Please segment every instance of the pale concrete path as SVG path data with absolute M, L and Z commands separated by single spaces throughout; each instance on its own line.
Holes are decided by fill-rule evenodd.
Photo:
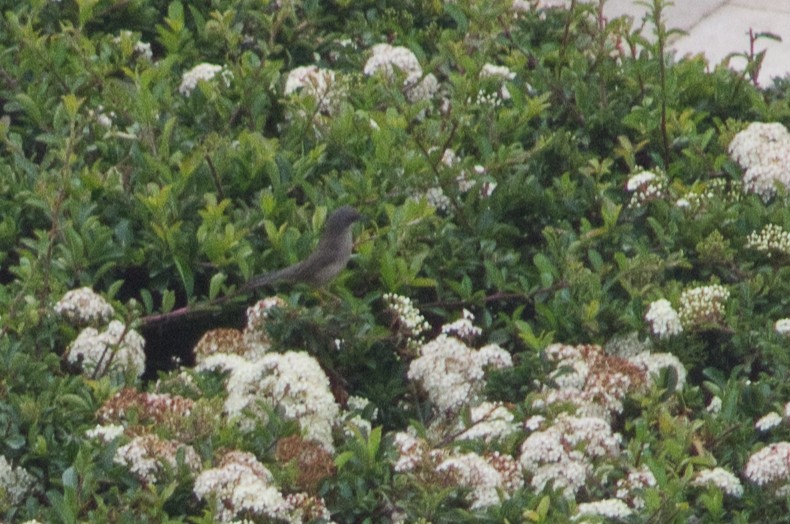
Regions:
M 755 52 L 768 49 L 758 80 L 762 86 L 770 85 L 773 77 L 790 75 L 790 0 L 675 0 L 674 5 L 668 7 L 665 14 L 667 28 L 676 28 L 685 31 L 686 35 L 672 37 L 672 47 L 679 56 L 703 53 L 711 65 L 719 64 L 729 53 L 745 53 L 749 51 L 749 29 L 756 33 L 766 32 L 773 33 L 782 38 L 782 42 L 759 38 L 755 44 Z M 632 16 L 638 24 L 647 9 L 631 0 L 608 0 L 604 6 L 605 14 L 610 17 L 626 14 Z M 734 58 L 729 62 L 733 68 L 742 69 L 745 64 L 745 58 Z

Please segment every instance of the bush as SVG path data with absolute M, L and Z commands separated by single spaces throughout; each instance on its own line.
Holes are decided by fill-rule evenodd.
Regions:
M 199 4 L 149 1 L 1 2 L 0 59 L 0 267 L 2 315 L 0 402 L 0 511 L 5 521 L 191 521 L 246 519 L 257 522 L 510 521 L 742 522 L 785 519 L 790 468 L 787 389 L 788 205 L 786 79 L 762 90 L 751 80 L 763 56 L 751 56 L 745 73 L 668 53 L 663 0 L 653 0 L 643 24 L 602 18 L 599 5 L 571 2 L 568 8 L 547 7 L 536 1 L 354 2 L 216 0 Z M 349 268 L 322 290 L 294 285 L 244 311 L 260 293 L 240 289 L 255 274 L 294 263 L 310 253 L 331 210 L 352 204 L 368 218 L 354 228 L 355 252 Z

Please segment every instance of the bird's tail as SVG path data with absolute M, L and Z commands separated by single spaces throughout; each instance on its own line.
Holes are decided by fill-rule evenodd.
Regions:
M 289 281 L 296 272 L 298 264 L 275 271 L 256 276 L 251 279 L 243 286 L 243 290 L 252 290 L 272 284 L 279 281 Z

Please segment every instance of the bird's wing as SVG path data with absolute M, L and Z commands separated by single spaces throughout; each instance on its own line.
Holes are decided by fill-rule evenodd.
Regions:
M 304 262 L 300 262 L 285 268 L 260 275 L 254 277 L 243 287 L 246 289 L 255 289 L 281 281 L 290 281 L 298 274 Z

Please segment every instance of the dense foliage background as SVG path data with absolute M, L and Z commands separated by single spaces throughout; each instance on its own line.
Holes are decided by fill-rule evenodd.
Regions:
M 763 479 L 745 469 L 751 455 L 790 438 L 785 409 L 790 342 L 776 322 L 790 315 L 790 248 L 780 242 L 761 250 L 751 236 L 770 224 L 790 229 L 787 188 L 780 184 L 766 195 L 744 191 L 742 166 L 727 151 L 732 138 L 754 121 L 790 124 L 787 83 L 759 89 L 751 79 L 762 57 L 748 55 L 745 73 L 664 52 L 671 33 L 661 20 L 663 1 L 653 0 L 646 20 L 603 19 L 602 5 L 570 2 L 567 9 L 510 1 L 367 0 L 53 1 L 0 1 L 0 327 L 0 512 L 4 521 L 81 522 L 209 522 L 221 518 L 211 497 L 198 497 L 195 478 L 229 450 L 247 451 L 270 470 L 277 490 L 320 498 L 334 522 L 567 522 L 585 503 L 621 498 L 632 511 L 616 517 L 628 522 L 787 522 L 790 455 L 778 458 Z M 298 261 L 312 249 L 328 212 L 348 203 L 368 216 L 355 230 L 355 255 L 348 269 L 324 290 L 284 286 L 265 327 L 269 353 L 306 352 L 321 365 L 341 412 L 370 422 L 334 423 L 332 441 L 310 456 L 324 471 L 306 480 L 292 457 L 311 449 L 304 423 L 270 404 L 246 427 L 227 414 L 232 367 L 178 368 L 193 363 L 192 346 L 211 327 L 244 325 L 242 298 L 224 303 L 223 312 L 152 324 L 149 316 L 224 296 L 258 273 Z M 524 463 L 538 415 L 552 421 L 575 407 L 535 400 L 562 381 L 550 344 L 600 344 L 612 358 L 647 351 L 677 356 L 688 376 L 669 365 L 602 418 L 620 440 L 608 461 L 590 463 L 587 486 L 569 493 L 557 480 L 539 485 Z M 147 374 L 81 372 L 68 353 L 82 329 L 56 313 L 55 306 L 69 290 L 88 286 L 112 304 L 112 318 L 145 337 Z M 415 370 L 425 341 L 442 341 L 441 326 L 460 318 L 466 309 L 481 333 L 463 337 L 457 352 L 496 345 L 511 357 L 475 379 L 469 397 L 443 410 Z M 403 468 L 403 434 L 409 426 L 423 446 L 453 456 L 502 454 L 525 467 L 519 485 L 496 486 L 496 504 L 474 497 L 477 479 L 452 473 Z M 191 445 L 151 480 L 118 457 L 120 447 L 145 434 Z M 191 404 L 173 422 L 137 407 L 117 418 L 106 406 L 120 394 L 177 395 Z M 506 409 L 513 430 L 500 439 L 460 438 L 484 399 Z M 644 316 L 660 298 L 685 312 L 682 332 L 664 334 Z M 410 332 L 385 293 L 409 297 L 428 328 Z M 408 48 L 414 58 L 376 69 L 369 63 L 376 43 Z M 683 305 L 688 290 L 721 285 L 713 310 Z M 622 481 L 639 468 L 654 478 L 634 497 L 621 495 Z M 740 493 L 698 475 L 719 466 L 742 481 Z M 111 420 L 125 427 L 125 434 L 102 442 L 86 432 Z M 289 72 L 311 64 L 331 73 L 315 74 L 289 88 Z M 231 517 L 263 523 L 284 518 L 246 507 Z M 760 432 L 754 422 L 775 410 L 783 420 Z M 198 82 L 193 69 L 204 62 L 218 67 Z M 656 178 L 631 179 L 644 170 Z M 590 454 L 588 439 L 576 451 Z

